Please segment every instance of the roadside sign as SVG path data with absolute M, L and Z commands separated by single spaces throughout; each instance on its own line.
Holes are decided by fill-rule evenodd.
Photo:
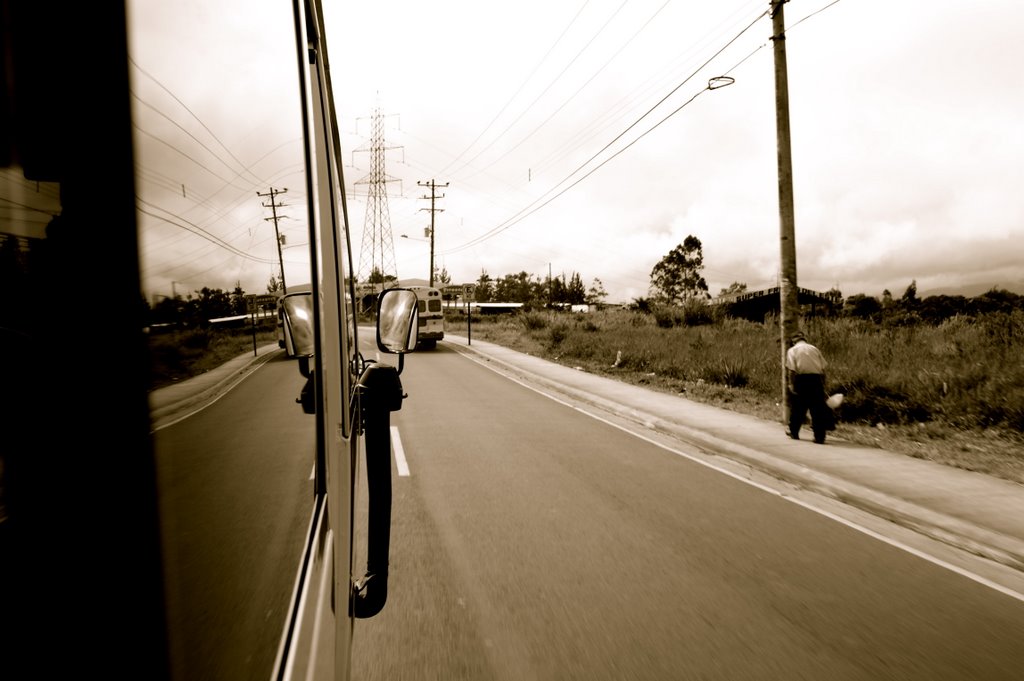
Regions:
M 262 295 L 253 295 L 248 297 L 248 305 L 250 311 L 254 311 L 276 306 L 278 296 L 273 294 L 264 294 Z

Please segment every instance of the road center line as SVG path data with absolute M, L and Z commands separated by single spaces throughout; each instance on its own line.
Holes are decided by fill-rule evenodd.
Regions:
M 392 448 L 394 453 L 399 476 L 409 476 L 410 472 L 408 467 L 400 437 L 398 427 L 396 426 L 390 426 L 391 432 Z

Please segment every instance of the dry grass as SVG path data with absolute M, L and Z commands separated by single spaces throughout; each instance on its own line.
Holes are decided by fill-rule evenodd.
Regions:
M 258 330 L 254 341 L 251 330 L 188 330 L 154 334 L 149 337 L 149 346 L 151 361 L 151 389 L 158 389 L 206 372 L 242 354 L 252 352 L 254 345 L 261 346 L 276 341 L 276 327 L 269 325 Z
M 846 394 L 835 437 L 994 476 L 1024 485 L 1024 312 L 969 320 L 954 319 L 942 325 L 883 328 L 850 319 L 814 320 L 807 325 L 808 334 L 829 359 L 829 390 Z M 472 337 L 613 378 L 768 420 L 781 421 L 781 354 L 777 325 L 726 320 L 703 326 L 660 325 L 655 316 L 620 310 L 584 315 L 534 311 L 505 318 L 473 318 Z M 452 333 L 466 334 L 465 318 L 451 317 L 447 325 Z

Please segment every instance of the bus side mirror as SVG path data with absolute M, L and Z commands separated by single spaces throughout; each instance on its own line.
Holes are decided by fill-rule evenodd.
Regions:
M 386 353 L 402 355 L 415 349 L 418 338 L 418 301 L 415 292 L 405 289 L 386 289 L 379 295 L 377 303 L 377 345 L 379 350 Z

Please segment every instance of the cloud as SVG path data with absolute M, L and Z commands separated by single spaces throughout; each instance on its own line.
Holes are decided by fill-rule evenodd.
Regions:
M 775 283 L 780 266 L 774 63 L 767 16 L 740 32 L 767 9 L 766 2 L 690 5 L 602 2 L 576 6 L 537 2 L 502 5 L 463 1 L 430 5 L 390 0 L 327 7 L 329 47 L 342 128 L 354 253 L 358 260 L 366 227 L 366 186 L 354 184 L 369 175 L 372 114 L 378 108 L 385 117 L 385 173 L 402 181 L 388 184 L 389 222 L 399 276 L 426 274 L 430 245 L 418 240 L 429 221 L 420 181 L 449 183 L 436 215 L 436 260 L 459 282 L 526 271 L 539 277 L 578 272 L 586 282 L 599 277 L 615 301 L 646 294 L 652 266 L 690 233 L 703 241 L 706 278 L 713 293 L 737 280 L 754 288 Z M 814 7 L 786 4 L 793 186 L 799 285 L 870 293 L 903 288 L 916 277 L 920 288 L 988 280 L 1024 282 L 1024 265 L 1015 246 L 1024 235 L 1024 125 L 1024 73 L 1017 30 L 1024 20 L 1024 7 L 1010 0 L 936 1 L 927 6 L 864 0 Z M 132 47 L 136 57 L 230 149 L 238 164 L 166 93 L 139 77 L 140 93 L 217 153 L 179 137 L 178 150 L 142 159 L 143 194 L 243 249 L 253 249 L 248 261 L 205 243 L 176 244 L 183 230 L 163 227 L 147 253 L 173 255 L 167 265 L 146 268 L 166 280 L 242 278 L 247 287 L 262 286 L 277 259 L 255 191 L 273 183 L 291 187 L 296 218 L 303 216 L 296 152 L 293 46 L 285 17 L 270 22 L 261 5 L 213 14 L 203 2 L 187 2 L 173 10 L 141 2 L 133 14 L 147 35 Z M 170 143 L 175 127 L 151 115 L 144 130 Z M 177 45 L 194 58 L 160 63 L 159 51 Z M 727 72 L 735 84 L 705 92 L 709 78 Z M 242 37 L 252 49 L 224 51 Z

